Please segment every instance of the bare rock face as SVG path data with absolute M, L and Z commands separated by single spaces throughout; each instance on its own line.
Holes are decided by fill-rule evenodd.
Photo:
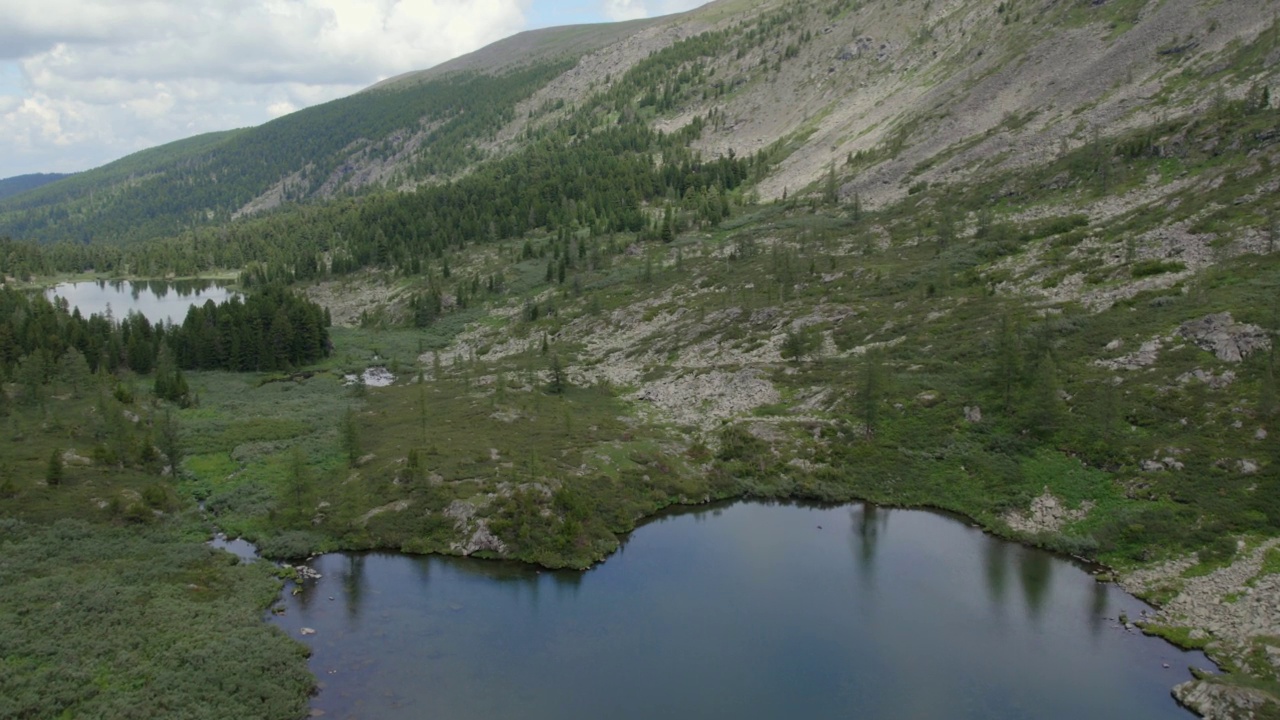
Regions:
M 1217 358 L 1225 362 L 1237 363 L 1253 352 L 1270 349 L 1270 340 L 1266 331 L 1258 326 L 1235 322 L 1230 312 L 1224 312 L 1206 316 L 1200 319 L 1183 323 L 1179 329 L 1179 333 L 1202 349 L 1214 353 Z
M 1216 683 L 1209 680 L 1192 680 L 1174 687 L 1173 693 L 1177 701 L 1208 720 L 1244 720 L 1256 717 L 1256 712 L 1262 709 L 1267 702 L 1267 696 L 1258 690 Z

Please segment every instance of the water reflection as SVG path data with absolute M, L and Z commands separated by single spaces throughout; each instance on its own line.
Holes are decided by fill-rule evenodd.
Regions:
M 1007 543 L 997 542 L 987 543 L 984 554 L 984 567 L 989 595 L 993 609 L 1000 613 L 1003 609 L 1007 585 L 1008 549 L 1012 546 Z
M 865 581 L 871 587 L 875 578 L 875 556 L 880 536 L 887 530 L 890 511 L 870 503 L 864 503 L 850 509 L 852 524 L 855 529 L 854 540 L 855 561 Z
M 240 558 L 241 563 L 253 562 L 258 559 L 257 548 L 251 543 L 241 538 L 229 539 L 224 533 L 218 533 L 206 544 L 213 548 L 225 550 Z
M 348 614 L 352 619 L 360 617 L 361 601 L 364 592 L 365 575 L 364 571 L 366 558 L 364 554 L 353 554 L 346 555 L 346 566 L 340 578 L 345 596 L 345 603 Z
M 1031 548 L 1019 548 L 1019 560 L 1018 564 L 1019 576 L 1029 616 L 1037 620 L 1043 611 L 1053 572 L 1053 567 L 1056 561 L 1049 553 Z
M 65 303 L 68 308 L 79 311 L 83 318 L 95 314 L 118 318 L 132 312 L 139 312 L 153 323 L 162 322 L 181 323 L 190 306 L 210 302 L 219 303 L 238 295 L 225 282 L 193 279 L 172 281 L 156 280 L 137 280 L 133 281 L 107 280 L 61 284 L 47 291 L 45 295 L 55 302 Z
M 325 577 L 297 597 L 285 596 L 286 615 L 272 619 L 295 637 L 307 626 L 313 669 L 325 683 L 313 707 L 331 718 L 412 718 L 501 719 L 704 717 L 857 717 L 863 720 L 918 717 L 1073 720 L 1082 717 L 1124 717 L 1128 720 L 1189 718 L 1170 698 L 1167 690 L 1189 674 L 1161 666 L 1207 665 L 1203 657 L 1119 629 L 1099 618 L 1119 602 L 1138 604 L 1113 586 L 1098 584 L 1083 570 L 1044 552 L 1003 543 L 943 516 L 864 505 L 834 508 L 744 503 L 665 515 L 629 536 L 624 551 L 587 573 L 551 572 L 508 563 L 384 554 L 329 555 L 316 560 Z M 1015 576 L 1025 605 L 1013 602 Z
M 1099 636 L 1105 626 L 1107 613 L 1110 605 L 1110 594 L 1107 590 L 1107 586 L 1099 582 L 1095 582 L 1092 589 L 1092 600 L 1087 617 L 1087 621 L 1091 634 L 1095 637 Z

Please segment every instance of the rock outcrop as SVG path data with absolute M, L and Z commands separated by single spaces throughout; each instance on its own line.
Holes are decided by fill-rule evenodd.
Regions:
M 1028 513 L 1010 512 L 1005 515 L 1004 519 L 1011 529 L 1021 533 L 1034 534 L 1057 532 L 1070 523 L 1084 519 L 1095 504 L 1089 501 L 1082 502 L 1078 509 L 1071 510 L 1046 487 L 1043 494 L 1033 500 Z
M 1185 322 L 1179 327 L 1179 333 L 1202 349 L 1214 353 L 1217 358 L 1225 362 L 1238 363 L 1245 357 L 1255 352 L 1270 349 L 1270 339 L 1267 332 L 1258 326 L 1235 322 L 1230 312 L 1209 315 L 1197 320 Z
M 477 517 L 475 503 L 455 499 L 444 511 L 444 515 L 455 521 L 455 526 L 464 541 L 451 543 L 451 551 L 467 556 L 483 551 L 487 551 L 502 555 L 506 553 L 507 548 L 504 542 L 493 533 L 489 527 L 487 518 Z
M 1192 680 L 1176 686 L 1172 693 L 1179 703 L 1208 720 L 1252 720 L 1268 701 L 1275 702 L 1275 698 L 1255 689 L 1223 684 L 1208 680 Z

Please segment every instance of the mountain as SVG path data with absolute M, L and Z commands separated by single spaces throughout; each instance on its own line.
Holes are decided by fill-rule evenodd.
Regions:
M 12 510 L 32 522 L 80 514 L 98 523 L 150 522 L 196 498 L 224 530 L 255 539 L 269 556 L 296 557 L 336 549 L 472 554 L 581 568 L 607 557 L 638 522 L 665 507 L 741 496 L 936 508 L 960 514 L 990 532 L 1103 564 L 1107 576 L 1160 607 L 1142 629 L 1209 652 L 1224 671 L 1178 687 L 1177 698 L 1210 718 L 1273 717 L 1280 704 L 1280 373 L 1280 114 L 1273 96 L 1280 64 L 1280 25 L 1266 3 L 1177 0 L 721 1 L 682 15 L 626 24 L 536 31 L 267 124 L 161 147 L 0 202 L 0 232 L 49 244 L 0 240 L 0 275 L 20 283 L 55 275 L 186 277 L 233 270 L 250 298 L 288 286 L 325 307 L 333 353 L 314 365 L 291 367 L 290 345 L 321 348 L 317 310 L 248 320 L 206 306 L 177 330 L 81 319 L 20 292 L 0 291 L 12 311 L 0 314 L 0 376 L 11 380 L 14 443 L 0 444 L 0 466 L 15 465 Z M 190 372 L 191 407 L 170 407 L 146 391 L 150 363 Z M 95 456 L 72 471 L 94 481 L 57 488 L 28 480 L 56 468 L 72 443 Z M 199 368 L 244 367 L 274 348 L 273 374 L 209 373 Z M 154 447 L 190 453 L 168 477 Z M 371 369 L 391 385 L 342 387 Z M 74 378 L 108 383 L 95 401 Z
M 36 173 L 0 179 L 0 200 L 14 196 L 70 176 L 66 174 L 46 173 Z
M 455 178 L 523 146 L 527 132 L 583 113 L 640 112 L 649 126 L 671 133 L 699 116 L 711 125 L 692 145 L 706 155 L 750 154 L 787 138 L 789 155 L 758 188 L 765 200 L 807 187 L 837 164 L 845 196 L 855 192 L 870 206 L 892 201 L 920 182 L 955 181 L 994 170 L 1034 165 L 1070 149 L 1152 123 L 1203 111 L 1215 101 L 1238 98 L 1275 73 L 1275 20 L 1261 2 L 1207 6 L 1194 0 L 1081 2 L 899 2 L 721 0 L 689 13 L 653 20 L 526 32 L 430 70 L 394 78 L 353 96 L 301 111 L 255 128 L 197 138 L 150 150 L 0 204 L 0 233 L 31 240 L 125 240 L 164 236 L 300 202 L 385 190 L 402 191 Z M 646 78 L 652 89 L 621 100 L 609 92 L 628 71 L 679 44 L 694 55 Z M 710 44 L 695 51 L 689 41 L 698 35 Z

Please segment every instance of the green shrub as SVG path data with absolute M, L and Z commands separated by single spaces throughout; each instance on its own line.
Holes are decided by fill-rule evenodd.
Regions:
M 261 539 L 257 542 L 259 552 L 262 556 L 273 559 L 288 560 L 303 559 L 319 551 L 324 547 L 325 541 L 324 536 L 308 531 L 288 531 L 278 535 Z
M 1137 262 L 1130 266 L 1130 274 L 1135 279 L 1169 273 L 1176 272 L 1180 272 L 1186 269 L 1186 265 L 1179 261 L 1146 260 Z

